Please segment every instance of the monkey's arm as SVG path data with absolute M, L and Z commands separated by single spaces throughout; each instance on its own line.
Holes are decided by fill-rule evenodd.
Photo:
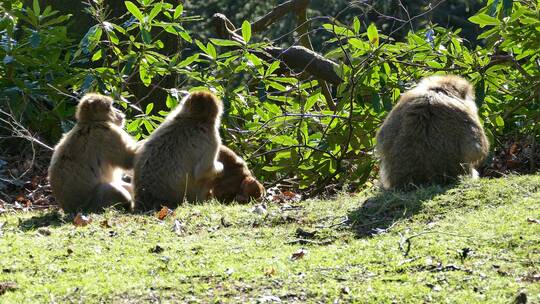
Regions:
M 472 164 L 476 165 L 480 163 L 484 160 L 487 155 L 489 151 L 489 142 L 486 136 L 482 127 L 478 121 L 470 122 L 470 127 L 464 130 L 462 140 L 462 147 L 466 160 Z
M 129 135 L 122 130 L 123 129 L 118 128 L 113 130 L 107 150 L 108 155 L 110 160 L 112 164 L 125 169 L 129 169 L 133 168 L 134 162 L 134 158 L 138 148 L 140 147 Z
M 223 172 L 224 167 L 222 163 L 216 160 L 215 160 L 211 162 L 200 161 L 195 165 L 194 174 L 194 176 L 193 174 L 195 180 L 207 179 L 212 179 L 219 175 Z

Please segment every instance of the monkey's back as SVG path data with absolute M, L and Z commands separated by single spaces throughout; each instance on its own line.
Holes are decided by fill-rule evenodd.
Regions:
M 185 118 L 180 119 L 168 119 L 157 129 L 152 134 L 137 154 L 135 159 L 134 180 L 134 194 L 137 205 L 146 209 L 165 205 L 171 207 L 177 207 L 184 199 L 193 200 L 189 191 L 197 186 L 197 181 L 193 177 L 197 165 L 202 158 L 210 157 L 215 159 L 220 142 L 218 132 L 213 125 L 198 122 Z
M 381 178 L 385 188 L 404 187 L 410 184 L 445 183 L 455 179 L 460 175 L 471 173 L 471 164 L 467 162 L 462 140 L 480 128 L 476 113 L 470 115 L 477 110 L 472 100 L 464 100 L 447 95 L 443 92 L 431 91 L 420 94 L 414 90 L 404 94 L 383 125 L 377 137 L 381 158 Z
M 114 168 L 104 160 L 102 153 L 105 148 L 106 144 L 107 135 L 110 131 L 110 127 L 106 123 L 102 124 L 84 125 L 77 124 L 74 128 L 64 135 L 55 148 L 48 171 L 49 179 L 53 196 L 57 199 L 61 207 L 68 210 L 73 206 L 77 206 L 83 208 L 91 202 L 96 186 L 101 182 L 107 182 L 113 180 Z M 93 146 L 88 143 L 95 143 Z

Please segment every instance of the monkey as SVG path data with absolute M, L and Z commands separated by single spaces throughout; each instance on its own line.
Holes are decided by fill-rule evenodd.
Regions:
M 57 199 L 61 208 L 66 212 L 71 213 L 82 211 L 97 212 L 118 203 L 129 210 L 133 209 L 131 185 L 121 180 L 122 172 L 133 167 L 136 146 L 131 136 L 122 129 L 124 124 L 124 114 L 113 107 L 113 101 L 110 97 L 94 93 L 90 93 L 83 96 L 77 105 L 75 117 L 77 122 L 73 128 L 63 136 L 55 147 L 48 170 L 48 175 L 53 196 Z
M 222 102 L 210 92 L 200 91 L 191 93 L 183 99 L 179 106 L 169 113 L 162 124 L 147 138 L 145 143 L 138 150 L 135 159 L 133 184 L 136 208 L 146 210 L 163 206 L 174 208 L 184 201 L 193 202 L 206 200 L 209 196 L 211 184 L 216 177 L 223 171 L 223 164 L 217 160 L 218 150 L 221 143 L 219 129 L 223 107 Z
M 265 190 L 262 184 L 254 178 L 247 166 L 246 162 L 228 147 L 221 145 L 219 150 L 218 159 L 223 165 L 223 173 L 215 179 L 212 185 L 212 196 L 219 201 L 228 203 L 229 202 L 236 201 L 240 203 L 246 203 L 250 201 L 250 199 L 259 199 L 264 196 Z
M 472 85 L 466 80 L 460 77 L 452 75 L 445 76 L 432 76 L 424 78 L 419 82 L 418 86 L 404 93 L 383 123 L 376 136 L 376 151 L 380 159 L 380 178 L 384 189 L 400 188 L 406 188 L 412 185 L 431 184 L 446 184 L 456 180 L 459 175 L 468 175 L 474 178 L 479 176 L 475 168 L 482 163 L 489 151 L 489 143 L 479 118 Z

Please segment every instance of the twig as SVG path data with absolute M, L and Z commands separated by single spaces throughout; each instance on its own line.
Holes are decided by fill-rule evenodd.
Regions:
M 420 233 L 409 236 L 411 237 L 404 238 L 404 236 L 402 236 L 399 242 L 399 248 L 403 253 L 405 257 L 409 254 L 411 246 L 411 240 L 414 238 L 429 234 L 441 234 L 459 237 L 469 238 L 473 238 L 471 236 L 459 235 L 459 234 L 443 232 L 435 231 L 425 231 Z
M 329 240 L 317 241 L 306 239 L 297 239 L 284 243 L 287 244 L 299 244 L 306 245 L 304 244 L 322 245 L 328 245 L 334 242 L 336 240 Z

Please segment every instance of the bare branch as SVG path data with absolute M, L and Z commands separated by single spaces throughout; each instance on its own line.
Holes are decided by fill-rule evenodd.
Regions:
M 265 15 L 258 20 L 252 23 L 251 27 L 253 32 L 258 32 L 267 29 L 267 27 L 287 14 L 294 11 L 298 12 L 306 9 L 309 4 L 310 0 L 291 0 L 281 4 L 277 6 L 270 12 Z

